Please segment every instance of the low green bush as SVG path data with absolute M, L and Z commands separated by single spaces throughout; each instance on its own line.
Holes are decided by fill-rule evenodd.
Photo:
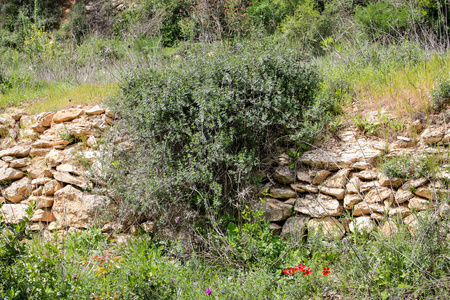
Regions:
M 437 111 L 441 110 L 444 105 L 450 101 L 450 79 L 442 79 L 442 78 L 437 80 L 437 83 L 435 88 L 431 91 L 432 101 L 432 108 Z
M 315 70 L 306 62 L 303 54 L 297 51 L 282 48 L 260 47 L 239 44 L 229 49 L 218 47 L 205 51 L 187 53 L 187 58 L 171 64 L 138 69 L 127 75 L 122 88 L 122 97 L 112 100 L 110 105 L 122 116 L 134 145 L 132 152 L 120 151 L 119 145 L 111 162 L 104 162 L 109 168 L 108 180 L 118 199 L 124 199 L 124 206 L 130 205 L 132 209 L 147 211 L 163 211 L 170 205 L 178 203 L 199 209 L 201 213 L 208 212 L 216 213 L 228 203 L 235 201 L 236 194 L 241 192 L 249 182 L 261 156 L 278 144 L 285 143 L 291 138 L 300 139 L 315 137 L 330 115 L 329 104 L 335 102 L 324 94 L 319 94 L 320 79 Z

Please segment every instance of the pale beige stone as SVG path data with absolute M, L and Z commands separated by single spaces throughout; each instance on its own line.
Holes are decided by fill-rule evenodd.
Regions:
M 401 216 L 399 217 L 404 218 L 407 216 L 411 213 L 411 211 L 408 207 L 404 206 L 398 206 L 400 207 L 391 208 L 389 212 L 389 216 L 392 217 Z
M 297 200 L 296 198 L 291 198 L 283 202 L 286 204 L 295 205 L 295 204 Z
M 374 228 L 375 230 L 375 225 L 369 216 L 364 216 L 355 218 L 354 219 L 349 225 L 349 228 L 352 233 L 356 232 L 371 232 Z
M 319 170 L 321 171 L 317 171 L 317 172 L 313 179 L 312 183 L 316 185 L 322 184 L 322 183 L 331 173 L 330 171 L 326 170 Z
M 366 170 L 371 168 L 372 167 L 371 164 L 364 162 L 357 162 L 353 164 L 349 167 L 352 169 L 361 170 Z
M 269 221 L 274 222 L 283 221 L 289 218 L 292 214 L 292 205 L 286 204 L 285 203 L 275 199 L 267 197 L 263 199 L 264 201 L 262 206 L 263 208 L 264 213 L 264 217 Z
M 2 215 L 6 223 L 11 224 L 18 224 L 23 217 L 27 217 L 27 215 L 26 210 L 28 206 L 24 204 L 3 204 L 0 208 L 0 212 Z
M 80 116 L 84 113 L 84 110 L 77 108 L 73 108 L 71 109 L 59 111 L 53 116 L 53 122 L 58 123 L 72 120 L 79 117 Z
M 294 183 L 295 179 L 294 173 L 291 170 L 288 166 L 280 166 L 276 168 L 273 175 L 273 178 L 277 181 L 282 184 L 289 184 Z
M 297 171 L 297 178 L 298 180 L 303 182 L 312 183 L 313 177 L 310 171 L 306 171 L 300 170 L 301 171 Z
M 25 167 L 31 164 L 31 159 L 26 157 L 24 158 L 16 159 L 12 160 L 9 164 L 10 167 L 15 168 L 20 168 Z
M 373 180 L 377 178 L 377 172 L 376 172 L 372 170 L 364 170 L 366 171 L 362 171 L 356 174 L 356 176 L 362 180 Z
M 31 127 L 34 131 L 39 132 L 44 132 L 47 126 L 48 128 L 51 124 L 52 119 L 55 114 L 54 112 L 45 112 L 39 114 L 35 117 L 35 121 L 33 125 Z
M 296 192 L 303 193 L 307 192 L 312 193 L 318 193 L 318 187 L 313 185 L 299 182 L 290 185 L 292 189 L 294 189 Z
M 43 185 L 52 180 L 52 179 L 47 177 L 43 177 L 41 178 L 37 178 L 32 180 L 31 185 L 32 183 L 32 186 L 36 187 L 38 185 Z
M 437 207 L 437 203 L 433 202 L 431 202 L 428 200 L 417 197 L 413 197 L 413 198 L 409 200 L 409 202 L 408 207 L 412 210 L 420 211 L 428 209 L 433 209 Z
M 294 208 L 294 210 L 303 214 L 318 218 L 329 216 L 335 216 L 340 215 L 343 209 L 338 200 L 326 195 L 322 194 L 316 195 L 306 195 L 303 197 L 298 199 Z
M 404 182 L 403 179 L 399 178 L 390 178 L 385 175 L 381 173 L 379 176 L 379 182 L 381 186 L 391 188 L 397 188 L 401 186 Z
M 371 190 L 367 193 L 364 199 L 365 201 L 366 202 L 370 204 L 374 203 L 378 203 L 382 202 L 386 200 L 391 203 L 393 200 L 393 195 L 394 197 L 393 191 L 389 188 L 383 187 L 379 187 L 379 188 Z
M 62 188 L 61 183 L 56 180 L 52 180 L 46 183 L 45 184 L 42 191 L 44 195 L 49 196 L 54 195 L 54 193 Z
M 414 196 L 411 192 L 407 190 L 400 189 L 395 193 L 394 198 L 394 203 L 399 204 L 403 203 L 414 197 Z
M 319 219 L 310 219 L 307 225 L 309 235 L 312 236 L 319 235 L 332 240 L 340 239 L 345 236 L 346 231 L 343 225 L 336 218 L 332 217 L 327 217 Z
M 104 108 L 100 106 L 97 105 L 93 107 L 87 110 L 86 109 L 86 114 L 89 115 L 96 115 L 101 114 L 105 112 L 105 108 Z
M 57 171 L 53 173 L 53 177 L 57 180 L 66 183 L 74 185 L 79 187 L 83 189 L 86 189 L 92 187 L 92 183 L 85 178 L 81 177 L 76 177 L 64 172 L 61 172 Z
M 45 159 L 47 163 L 47 165 L 51 167 L 55 167 L 59 165 L 65 158 L 63 151 L 59 150 L 52 149 L 45 157 Z
M 50 222 L 55 221 L 55 217 L 52 212 L 51 210 L 45 209 L 37 209 L 34 213 L 30 220 L 34 222 Z
M 96 136 L 91 135 L 87 140 L 86 142 L 88 147 L 92 148 L 96 148 L 98 147 L 98 143 L 96 138 L 94 137 Z
M 282 228 L 281 235 L 284 236 L 289 236 L 293 239 L 298 240 L 302 239 L 303 236 L 305 232 L 306 226 L 310 218 L 308 216 L 298 215 L 299 216 L 295 216 L 288 218 Z
M 21 128 L 30 129 L 31 131 L 33 125 L 35 121 L 35 117 L 27 115 L 25 115 L 20 118 L 20 124 Z
M 353 210 L 353 215 L 356 216 L 366 215 L 370 215 L 373 213 L 379 213 L 383 214 L 388 211 L 388 207 L 387 209 L 384 205 L 378 204 L 368 204 L 365 202 L 361 202 L 354 205 Z
M 346 185 L 349 173 L 350 173 L 350 169 L 342 169 L 329 178 L 325 180 L 325 182 L 323 184 L 324 186 L 332 188 L 342 188 Z
M 57 171 L 72 173 L 80 176 L 84 174 L 84 172 L 81 166 L 77 166 L 70 164 L 65 163 L 65 164 L 58 165 L 56 168 Z M 268 189 L 264 190 L 265 191 Z M 269 192 L 268 190 L 267 192 Z
M 31 181 L 28 177 L 23 177 L 23 178 L 19 180 L 14 182 L 8 187 L 3 191 L 3 196 L 8 200 L 14 202 L 19 202 L 23 200 L 23 199 L 31 194 L 32 187 L 31 186 Z
M 401 188 L 404 190 L 408 190 L 417 188 L 427 183 L 429 181 L 425 178 L 418 178 L 420 179 L 416 179 L 410 180 L 404 183 Z
M 31 146 L 16 146 L 14 147 L 5 149 L 0 151 L 0 157 L 8 156 L 23 157 L 27 156 L 30 152 L 31 148 Z
M 19 171 L 15 169 L 6 167 L 2 167 L 1 169 L 0 167 L 0 182 L 5 181 L 9 181 L 19 179 L 23 177 L 24 176 L 23 172 Z
M 156 223 L 152 221 L 147 221 L 141 224 L 141 228 L 147 233 L 154 233 L 156 230 Z
M 36 203 L 36 208 L 48 208 L 52 207 L 54 200 L 54 198 L 53 197 L 45 196 L 37 195 L 39 196 L 30 196 L 28 199 L 29 202 L 34 201 L 35 205 Z
M 353 177 L 355 178 L 349 179 L 351 180 L 347 183 L 346 188 L 348 194 L 358 194 L 360 189 L 361 182 L 359 178 L 357 177 Z
M 442 140 L 445 134 L 445 127 L 439 127 L 431 126 L 427 128 L 421 133 L 420 137 L 425 143 L 429 144 L 433 144 L 437 143 L 441 140 Z
M 32 145 L 31 144 L 32 148 L 48 148 L 53 147 L 53 142 L 46 140 L 41 140 L 42 139 L 35 141 Z
M 414 191 L 415 196 L 416 195 L 430 200 L 436 200 L 440 198 L 439 195 L 440 193 L 441 192 L 430 186 L 423 186 L 418 188 Z
M 269 226 L 269 230 L 271 230 L 274 235 L 280 235 L 281 232 L 283 227 L 275 223 L 270 223 Z
M 321 186 L 320 188 L 319 186 L 319 191 L 330 196 L 332 196 L 338 199 L 338 200 L 342 200 L 344 197 L 345 193 L 345 189 L 337 188 L 330 188 L 325 186 Z
M 49 148 L 32 148 L 30 152 L 30 156 L 34 157 L 45 156 L 52 150 Z
M 70 185 L 69 184 L 55 193 L 54 197 L 53 212 L 59 224 L 63 226 L 68 226 L 80 228 L 87 228 L 91 224 L 96 221 L 101 213 L 107 210 L 111 205 L 110 200 L 106 197 L 94 195 L 87 195 Z
M 352 209 L 355 205 L 363 200 L 359 194 L 346 194 L 344 198 L 344 208 L 347 209 Z
M 270 191 L 270 196 L 277 199 L 286 199 L 293 198 L 297 196 L 297 193 L 293 190 L 289 188 L 271 188 Z
M 32 191 L 32 195 L 35 196 L 43 195 L 43 186 L 39 186 L 38 188 Z
M 417 231 L 419 227 L 419 221 L 416 215 L 414 214 L 410 214 L 403 219 L 404 224 L 407 225 L 408 229 L 413 236 Z
M 370 182 L 365 182 L 360 184 L 360 193 L 364 193 L 370 190 L 380 188 L 381 186 L 379 182 L 377 181 L 374 181 Z
M 397 234 L 398 232 L 398 228 L 397 224 L 393 221 L 392 220 L 388 220 L 383 223 L 381 227 L 380 225 L 380 230 L 383 235 L 384 236 L 388 238 L 393 236 Z
M 385 219 L 385 216 L 381 214 L 377 213 L 372 213 L 370 216 L 370 217 L 372 220 L 381 221 Z

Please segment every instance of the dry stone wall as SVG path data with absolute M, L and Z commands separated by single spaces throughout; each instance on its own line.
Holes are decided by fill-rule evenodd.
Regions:
M 355 127 L 339 132 L 338 137 L 328 142 L 323 147 L 304 152 L 293 165 L 289 155 L 283 153 L 271 162 L 276 166 L 267 176 L 271 181 L 264 186 L 259 195 L 263 201 L 262 207 L 273 231 L 284 236 L 289 234 L 300 238 L 307 230 L 309 236 L 320 233 L 330 239 L 340 239 L 350 232 L 380 230 L 387 237 L 397 230 L 396 224 L 400 221 L 407 225 L 412 233 L 417 228 L 419 215 L 442 217 L 447 214 L 450 208 L 444 199 L 448 199 L 448 191 L 442 184 L 441 179 L 449 179 L 450 177 L 444 166 L 440 166 L 439 179 L 421 178 L 407 180 L 400 178 L 389 178 L 380 171 L 377 165 L 381 157 L 394 157 L 399 155 L 414 158 L 440 151 L 435 144 L 450 144 L 450 130 L 443 126 L 432 126 L 423 131 L 414 142 L 409 138 L 400 136 L 395 138 L 390 142 L 375 138 L 369 138 L 359 133 Z
M 0 116 L 0 130 L 2 137 L 0 147 L 0 171 L 1 195 L 0 200 L 3 204 L 0 210 L 7 222 L 16 223 L 26 214 L 25 210 L 32 200 L 35 204 L 35 211 L 31 219 L 30 230 L 52 230 L 74 228 L 85 228 L 96 221 L 100 211 L 111 208 L 112 204 L 108 197 L 90 192 L 94 184 L 85 175 L 85 167 L 95 163 L 99 154 L 98 141 L 104 130 L 113 124 L 115 116 L 112 112 L 99 105 L 91 107 L 84 107 L 80 106 L 55 112 L 47 112 L 31 116 L 18 109 L 11 109 Z

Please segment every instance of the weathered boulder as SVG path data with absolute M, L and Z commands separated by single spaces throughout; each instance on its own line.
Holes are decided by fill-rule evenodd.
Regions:
M 92 187 L 92 183 L 90 181 L 83 177 L 76 177 L 64 172 L 61 172 L 57 171 L 53 173 L 53 177 L 57 180 L 66 183 L 77 186 L 83 189 L 86 189 Z
M 357 203 L 353 208 L 353 215 L 355 216 L 370 215 L 373 213 L 379 213 L 383 214 L 387 211 L 390 210 L 383 205 L 379 204 L 367 204 L 364 200 L 364 202 Z
M 313 177 L 310 171 L 299 170 L 301 171 L 297 171 L 297 178 L 298 180 L 303 182 L 312 183 Z
M 8 156 L 23 157 L 27 156 L 30 152 L 31 148 L 31 146 L 16 146 L 14 147 L 5 149 L 0 151 L 0 157 Z
M 281 235 L 284 236 L 289 236 L 293 239 L 298 240 L 302 238 L 306 228 L 307 222 L 311 219 L 307 216 L 302 215 L 299 215 L 288 218 L 282 228 Z
M 342 169 L 326 180 L 325 181 L 323 184 L 324 184 L 324 186 L 332 188 L 341 188 L 345 187 L 348 178 L 349 172 L 350 174 L 350 169 Z
M 362 232 L 368 232 L 372 231 L 375 227 L 375 225 L 369 216 L 364 216 L 360 217 L 354 218 L 352 222 L 350 222 L 349 227 L 350 230 L 353 234 L 355 231 Z
M 105 109 L 100 106 L 97 105 L 93 107 L 87 110 L 86 109 L 86 114 L 89 115 L 96 115 L 101 114 L 105 112 Z
M 19 223 L 22 218 L 27 216 L 26 210 L 28 206 L 24 204 L 3 204 L 3 205 L 0 209 L 0 213 L 2 214 L 4 218 L 6 223 L 10 223 L 15 224 Z
M 30 152 L 30 156 L 35 157 L 44 156 L 48 154 L 51 150 L 50 148 L 32 148 Z
M 84 172 L 83 167 L 70 164 L 65 163 L 65 164 L 58 165 L 56 168 L 57 171 L 72 173 L 80 176 L 84 174 Z
M 19 180 L 14 182 L 8 187 L 3 191 L 3 196 L 8 200 L 14 202 L 18 202 L 22 201 L 25 197 L 29 196 L 31 193 L 32 188 L 30 179 L 26 177 L 23 177 L 23 178 Z
M 322 183 L 331 173 L 330 171 L 326 170 L 319 170 L 315 175 L 312 182 L 313 184 L 318 185 Z
M 46 163 L 47 161 L 48 166 L 53 167 L 55 167 L 59 165 L 65 158 L 63 151 L 59 150 L 52 149 L 45 157 Z
M 348 194 L 355 194 L 359 193 L 360 189 L 361 182 L 359 178 L 357 177 L 353 177 L 355 178 L 349 179 L 351 180 L 347 183 L 346 188 Z
M 307 192 L 312 193 L 318 193 L 318 187 L 310 184 L 299 182 L 290 185 L 292 189 L 299 193 L 303 193 Z
M 420 137 L 425 143 L 430 144 L 435 144 L 442 140 L 445 134 L 445 127 L 440 127 L 430 126 L 421 133 Z
M 392 217 L 397 217 L 397 216 L 403 219 L 411 213 L 411 210 L 406 206 L 398 206 L 400 207 L 391 208 L 389 212 L 389 216 Z
M 15 168 L 20 168 L 25 167 L 31 164 L 31 159 L 26 157 L 24 158 L 16 159 L 12 160 L 9 164 L 10 167 Z
M 409 200 L 408 208 L 412 210 L 420 211 L 428 209 L 432 209 L 437 208 L 437 203 L 424 199 L 418 197 L 414 197 Z
M 346 231 L 343 225 L 336 218 L 332 217 L 327 217 L 320 219 L 313 219 L 309 220 L 308 225 L 307 223 L 308 232 L 311 237 L 317 235 L 319 235 L 331 240 L 341 239 L 345 235 Z
M 316 195 L 306 195 L 303 197 L 298 199 L 295 205 L 294 210 L 303 214 L 311 216 L 315 218 L 320 218 L 330 216 L 337 216 L 342 212 L 343 208 L 340 204 L 339 201 L 329 196 L 322 194 Z
M 270 191 L 270 196 L 274 198 L 281 199 L 286 199 L 293 198 L 297 196 L 297 193 L 293 190 L 289 188 L 271 188 Z
M 330 188 L 325 186 L 321 186 L 320 188 L 319 186 L 319 191 L 323 193 L 334 197 L 338 199 L 338 200 L 342 200 L 344 197 L 345 193 L 345 189 L 337 188 Z
M 33 123 L 31 127 L 34 131 L 39 132 L 44 132 L 46 129 L 46 127 L 50 127 L 53 117 L 55 114 L 55 112 L 45 112 L 38 114 L 35 118 L 35 120 L 34 125 Z
M 347 209 L 352 209 L 356 204 L 361 202 L 363 200 L 359 194 L 346 194 L 344 198 L 344 208 Z
M 381 173 L 378 178 L 379 178 L 379 182 L 381 186 L 391 188 L 397 188 L 401 186 L 404 182 L 403 179 L 399 178 L 390 178 L 385 175 Z
M 362 171 L 356 174 L 356 176 L 362 180 L 373 180 L 377 178 L 377 172 L 370 170 L 364 170 L 366 171 Z
M 107 197 L 95 195 L 87 195 L 70 185 L 67 186 L 57 191 L 54 196 L 53 213 L 58 223 L 65 227 L 66 226 L 81 228 L 87 228 L 89 224 L 97 220 L 99 215 L 107 209 L 111 204 L 110 200 Z
M 396 204 L 400 204 L 405 202 L 414 197 L 414 193 L 413 195 L 409 190 L 398 189 L 394 196 L 394 203 Z
M 0 182 L 3 181 L 8 181 L 22 178 L 24 176 L 23 172 L 19 171 L 15 169 L 6 167 L 2 167 L 1 169 L 0 167 Z
M 377 181 L 370 181 L 372 182 L 367 182 L 361 183 L 359 188 L 360 192 L 360 193 L 364 193 L 372 189 L 376 189 L 381 187 L 380 183 Z
M 273 178 L 277 181 L 282 184 L 289 184 L 294 183 L 295 179 L 295 175 L 288 166 L 280 166 L 276 168 L 273 175 Z
M 59 111 L 53 116 L 53 122 L 58 123 L 59 123 L 72 120 L 79 117 L 80 116 L 84 113 L 84 110 L 77 108 L 73 108 L 71 109 Z
M 410 180 L 404 183 L 401 188 L 404 190 L 408 190 L 417 188 L 427 183 L 429 181 L 425 178 L 418 178 L 420 179 L 416 179 Z
M 37 209 L 34 213 L 30 220 L 34 222 L 50 222 L 55 221 L 55 217 L 50 209 Z
M 289 218 L 292 214 L 292 205 L 284 203 L 284 202 L 271 198 L 264 198 L 264 202 L 262 206 L 264 213 L 264 217 L 269 221 L 274 222 L 283 221 Z
M 439 197 L 440 192 L 437 189 L 430 186 L 424 186 L 417 188 L 414 192 L 415 195 L 431 200 L 437 200 Z
M 386 200 L 390 203 L 392 203 L 394 194 L 393 195 L 393 191 L 389 188 L 383 187 L 379 187 L 379 188 L 371 190 L 366 194 L 365 198 L 364 198 L 366 202 L 370 204 L 375 203 L 380 203 Z
M 52 207 L 54 200 L 54 198 L 52 197 L 47 196 L 43 196 L 37 195 L 39 196 L 31 196 L 27 199 L 29 202 L 34 201 L 36 205 L 36 208 L 48 208 Z
M 56 192 L 62 188 L 62 187 L 59 181 L 55 180 L 52 180 L 44 184 L 44 186 L 42 192 L 44 195 L 49 196 L 56 194 L 54 193 Z

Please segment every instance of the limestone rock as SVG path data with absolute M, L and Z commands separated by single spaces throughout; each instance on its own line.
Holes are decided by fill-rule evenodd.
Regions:
M 55 218 L 51 210 L 45 209 L 37 209 L 30 220 L 34 222 L 50 222 L 55 221 Z
M 156 223 L 151 221 L 146 221 L 140 225 L 144 232 L 149 233 L 154 233 L 156 230 Z
M 59 224 L 63 226 L 68 226 L 80 228 L 85 228 L 97 219 L 99 214 L 111 205 L 110 200 L 106 197 L 94 195 L 85 195 L 80 191 L 70 185 L 68 185 L 55 193 L 54 197 L 53 212 Z
M 73 108 L 71 109 L 59 111 L 53 116 L 53 122 L 58 123 L 59 123 L 72 120 L 76 118 L 77 118 L 83 114 L 84 110 L 76 108 Z
M 97 105 L 93 107 L 87 110 L 86 109 L 86 114 L 89 115 L 96 115 L 101 114 L 105 112 L 105 109 Z
M 295 204 L 297 200 L 296 198 L 291 198 L 283 202 L 286 204 L 295 205 Z
M 80 176 L 84 174 L 83 168 L 79 166 L 75 166 L 71 164 L 69 164 L 65 163 L 67 164 L 62 164 L 57 166 L 56 169 L 58 171 L 72 173 Z
M 31 146 L 17 146 L 3 150 L 0 151 L 0 157 L 8 156 L 23 157 L 27 156 L 30 152 L 31 148 Z
M 302 238 L 308 222 L 310 218 L 306 216 L 300 215 L 292 217 L 288 218 L 282 228 L 281 235 L 284 236 L 288 236 L 288 235 L 292 238 L 296 240 L 298 240 Z
M 349 183 L 347 183 L 346 188 L 348 194 L 355 194 L 359 193 L 360 189 L 361 182 L 359 178 L 357 177 L 353 177 L 355 178 L 350 179 Z
M 352 169 L 361 170 L 366 170 L 372 167 L 369 163 L 365 162 L 354 162 L 356 163 L 352 164 L 350 168 Z
M 391 220 L 387 220 L 389 221 L 384 222 L 382 226 L 380 228 L 381 233 L 386 237 L 391 237 L 398 233 L 398 228 L 397 224 L 393 221 Z
M 30 196 L 28 199 L 29 202 L 34 201 L 36 204 L 36 208 L 48 208 L 52 207 L 54 200 L 54 198 L 53 197 L 45 196 Z
M 403 203 L 414 197 L 414 195 L 408 190 L 399 189 L 395 194 L 394 199 L 394 203 L 399 204 Z
M 332 217 L 326 217 L 322 219 L 312 219 L 308 222 L 307 227 L 310 235 L 319 235 L 323 236 L 328 239 L 332 240 L 341 239 L 345 235 L 346 231 L 343 225 L 336 218 Z
M 409 215 L 403 219 L 404 224 L 407 225 L 408 229 L 413 236 L 417 231 L 419 227 L 419 221 L 416 215 L 414 214 L 410 214 L 412 215 Z
M 322 183 L 331 173 L 330 171 L 326 170 L 319 170 L 314 177 L 312 182 L 313 184 L 318 185 Z
M 400 187 L 404 182 L 403 179 L 399 178 L 390 178 L 385 175 L 381 173 L 379 176 L 379 182 L 381 186 L 386 187 L 392 188 L 396 188 Z
M 375 227 L 375 225 L 369 216 L 361 216 L 363 217 L 358 217 L 353 220 L 349 225 L 349 229 L 353 234 L 355 231 L 362 232 L 371 232 Z
M 56 180 L 52 180 L 44 184 L 43 191 L 42 191 L 44 195 L 49 196 L 53 195 L 54 193 L 62 188 L 61 184 Z
M 36 187 L 38 185 L 43 185 L 52 180 L 51 178 L 45 177 L 41 177 L 43 178 L 39 178 L 33 179 L 31 183 L 33 187 Z
M 31 194 L 31 181 L 28 177 L 23 177 L 23 178 L 19 180 L 12 183 L 9 187 L 4 190 L 3 195 L 7 200 L 14 202 L 19 202 L 23 200 L 23 199 Z
M 430 200 L 437 200 L 439 197 L 439 191 L 436 190 L 429 186 L 425 187 L 423 186 L 418 188 L 414 191 L 415 196 L 416 195 Z
M 15 169 L 6 167 L 2 167 L 1 169 L 0 167 L 0 182 L 3 181 L 8 181 L 22 178 L 24 176 L 23 172 L 19 171 Z
M 289 184 L 294 183 L 295 179 L 295 177 L 293 173 L 288 166 L 281 166 L 276 168 L 274 173 L 273 176 L 275 180 L 282 184 Z
M 429 181 L 425 178 L 418 178 L 420 179 L 416 179 L 410 180 L 404 183 L 401 188 L 404 190 L 409 190 L 413 188 L 417 188 L 427 183 Z
M 297 171 L 297 178 L 298 180 L 303 182 L 312 183 L 313 178 L 310 173 L 309 171 Z
M 23 128 L 32 130 L 32 125 L 33 125 L 35 121 L 35 117 L 29 116 L 30 115 L 25 115 L 20 118 L 20 127 Z
M 437 207 L 436 203 L 417 197 L 413 197 L 413 198 L 409 200 L 408 208 L 412 210 L 420 211 Z
M 281 232 L 283 227 L 275 223 L 270 223 L 269 227 L 269 231 L 270 229 L 274 235 L 280 235 Z
M 271 197 L 279 199 L 283 199 L 294 198 L 297 196 L 297 193 L 293 190 L 289 188 L 272 188 L 271 187 L 270 192 Z
M 306 192 L 313 193 L 318 193 L 318 191 L 319 191 L 317 186 L 312 185 L 299 182 L 290 185 L 292 189 L 293 189 L 297 192 L 302 193 Z
M 12 160 L 9 164 L 10 167 L 14 168 L 18 168 L 25 167 L 31 164 L 31 159 L 26 157 L 24 158 L 16 159 Z
M 6 223 L 15 224 L 19 223 L 22 218 L 27 216 L 26 210 L 28 206 L 24 204 L 3 204 L 3 205 L 0 209 L 0 213 L 2 214 L 4 218 Z
M 440 217 L 443 218 L 448 218 L 450 215 L 450 205 L 447 203 L 442 203 L 439 208 L 438 211 Z
M 350 174 L 350 169 L 342 169 L 339 171 L 331 177 L 327 179 L 324 183 L 324 186 L 332 188 L 340 188 L 345 187 L 348 178 L 349 172 Z
M 34 157 L 43 156 L 47 155 L 51 150 L 50 148 L 32 148 L 30 152 L 30 156 Z
M 372 189 L 376 189 L 381 187 L 380 183 L 376 181 L 371 181 L 373 182 L 369 182 L 361 183 L 360 188 L 360 193 L 364 193 Z
M 50 167 L 55 167 L 59 165 L 65 158 L 63 151 L 59 150 L 52 149 L 45 157 L 45 159 L 47 163 Z
M 319 186 L 319 191 L 323 193 L 334 197 L 338 199 L 338 200 L 342 200 L 344 197 L 345 193 L 345 189 L 337 188 L 330 188 L 325 186 L 321 186 L 320 188 Z
M 265 203 L 264 201 L 263 205 L 264 216 L 268 221 L 275 222 L 281 221 L 285 220 L 291 216 L 292 212 L 292 205 L 286 204 L 278 200 L 271 198 L 264 198 Z
M 96 148 L 98 147 L 98 143 L 96 138 L 94 137 L 96 136 L 91 135 L 87 140 L 86 142 L 88 147 L 92 148 Z
M 303 214 L 318 218 L 329 216 L 337 216 L 342 212 L 343 208 L 338 201 L 326 195 L 320 194 L 316 195 L 306 195 L 302 198 L 298 199 L 294 208 L 294 210 Z
M 352 209 L 355 205 L 363 200 L 360 195 L 356 194 L 346 194 L 344 198 L 344 208 L 347 209 Z
M 370 217 L 372 220 L 381 221 L 385 219 L 385 216 L 381 214 L 377 213 L 372 213 L 370 216 Z
M 402 219 L 407 216 L 411 213 L 411 211 L 408 207 L 404 206 L 398 206 L 400 207 L 392 208 L 391 208 L 389 212 L 389 216 L 392 217 L 400 216 Z
M 83 189 L 87 189 L 93 185 L 86 179 L 82 177 L 76 177 L 64 172 L 61 172 L 57 171 L 53 173 L 53 177 L 57 180 L 66 183 L 74 185 L 79 187 Z
M 374 189 L 369 191 L 365 197 L 365 202 L 369 203 L 369 204 L 382 202 L 386 200 L 390 203 L 392 203 L 393 199 L 393 193 L 391 189 L 384 187 L 380 187 L 376 189 Z
M 389 210 L 383 205 L 379 204 L 368 204 L 365 202 L 361 202 L 354 205 L 353 210 L 353 215 L 356 216 L 366 215 L 370 215 L 373 213 L 379 213 L 384 214 L 384 213 Z
M 31 127 L 34 131 L 39 132 L 44 132 L 46 128 L 46 127 L 50 127 L 53 117 L 56 114 L 53 112 L 43 112 L 45 113 L 41 113 L 35 117 L 35 122 Z
M 374 171 L 368 170 L 364 170 L 366 171 L 362 171 L 356 174 L 356 176 L 362 180 L 373 180 L 377 178 L 377 173 Z
M 437 127 L 431 126 L 424 130 L 420 136 L 423 141 L 428 144 L 435 144 L 442 140 L 445 134 L 445 128 L 443 127 Z
M 43 140 L 42 139 L 35 141 L 32 145 L 31 144 L 32 148 L 48 148 L 53 147 L 53 142 L 47 140 Z

